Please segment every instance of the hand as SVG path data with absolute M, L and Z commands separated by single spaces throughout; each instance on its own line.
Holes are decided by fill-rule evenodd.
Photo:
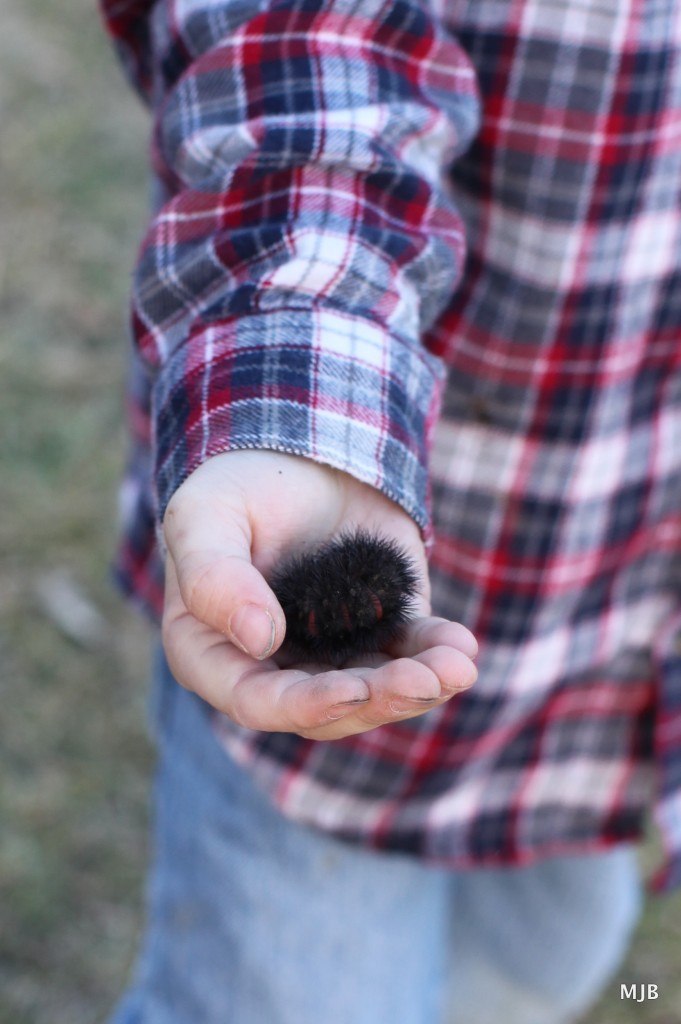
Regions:
M 168 662 L 177 680 L 241 725 L 257 730 L 293 732 L 312 739 L 336 739 L 424 713 L 473 683 L 477 674 L 471 659 L 477 652 L 476 640 L 462 625 L 431 616 L 426 558 L 418 527 L 399 506 L 376 490 L 346 474 L 302 457 L 261 450 L 239 450 L 211 457 L 180 486 L 168 506 L 164 521 L 167 556 L 163 638 Z M 293 548 L 316 547 L 345 528 L 360 526 L 395 539 L 412 558 L 422 578 L 415 616 L 402 638 L 382 654 L 349 661 L 341 668 L 308 664 L 287 665 L 276 653 L 284 638 L 286 622 L 281 608 L 265 579 L 276 563 Z

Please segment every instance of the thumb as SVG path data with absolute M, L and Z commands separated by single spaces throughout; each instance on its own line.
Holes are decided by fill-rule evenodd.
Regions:
M 280 646 L 285 634 L 285 618 L 278 601 L 264 578 L 251 562 L 251 531 L 246 517 L 221 515 L 218 520 L 204 507 L 184 511 L 181 505 L 174 507 L 171 502 L 164 521 L 164 532 L 167 545 L 165 627 L 169 626 L 173 620 L 187 613 L 212 629 L 224 635 L 246 653 L 257 659 L 265 659 Z

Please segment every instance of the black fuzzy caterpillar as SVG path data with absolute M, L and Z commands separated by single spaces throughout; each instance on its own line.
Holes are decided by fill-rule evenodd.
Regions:
M 359 528 L 354 532 L 346 532 L 312 552 L 293 556 L 276 568 L 269 581 L 286 617 L 286 635 L 282 651 L 297 658 L 337 666 L 352 657 L 377 652 L 401 636 L 412 615 L 412 607 L 420 578 L 411 560 L 395 541 Z

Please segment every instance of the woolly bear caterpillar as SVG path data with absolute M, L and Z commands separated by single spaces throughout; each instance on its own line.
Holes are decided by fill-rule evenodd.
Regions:
M 269 582 L 285 613 L 287 628 L 282 650 L 298 658 L 337 665 L 354 656 L 377 652 L 401 636 L 412 615 L 412 607 L 419 580 L 418 574 L 411 560 L 395 541 L 359 528 L 354 532 L 347 531 L 310 553 L 292 556 L 275 569 Z

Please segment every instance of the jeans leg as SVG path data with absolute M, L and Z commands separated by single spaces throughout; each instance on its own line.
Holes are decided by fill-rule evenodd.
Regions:
M 167 673 L 159 706 L 160 759 L 156 791 L 156 856 L 149 889 L 148 926 L 136 978 L 111 1024 L 426 1024 L 440 1022 L 445 984 L 448 876 L 413 859 L 364 851 L 284 819 L 217 743 L 200 700 L 180 689 Z
M 527 867 L 480 870 L 457 876 L 453 903 L 452 970 L 447 1024 L 552 1024 L 573 1021 L 595 1001 L 624 958 L 641 909 L 642 891 L 634 848 L 626 844 L 603 853 L 550 858 Z
M 528 868 L 482 869 L 450 874 L 423 866 L 417 859 L 374 853 L 342 843 L 283 818 L 223 750 L 212 733 L 203 703 L 177 686 L 160 659 L 155 713 L 160 754 L 156 788 L 156 856 L 150 878 L 147 929 L 135 981 L 110 1024 L 384 1024 L 437 1024 L 441 1019 L 446 971 L 451 975 L 446 1024 L 565 1024 L 595 999 L 622 959 L 640 909 L 641 895 L 633 848 L 623 846 L 606 854 L 548 859 Z

